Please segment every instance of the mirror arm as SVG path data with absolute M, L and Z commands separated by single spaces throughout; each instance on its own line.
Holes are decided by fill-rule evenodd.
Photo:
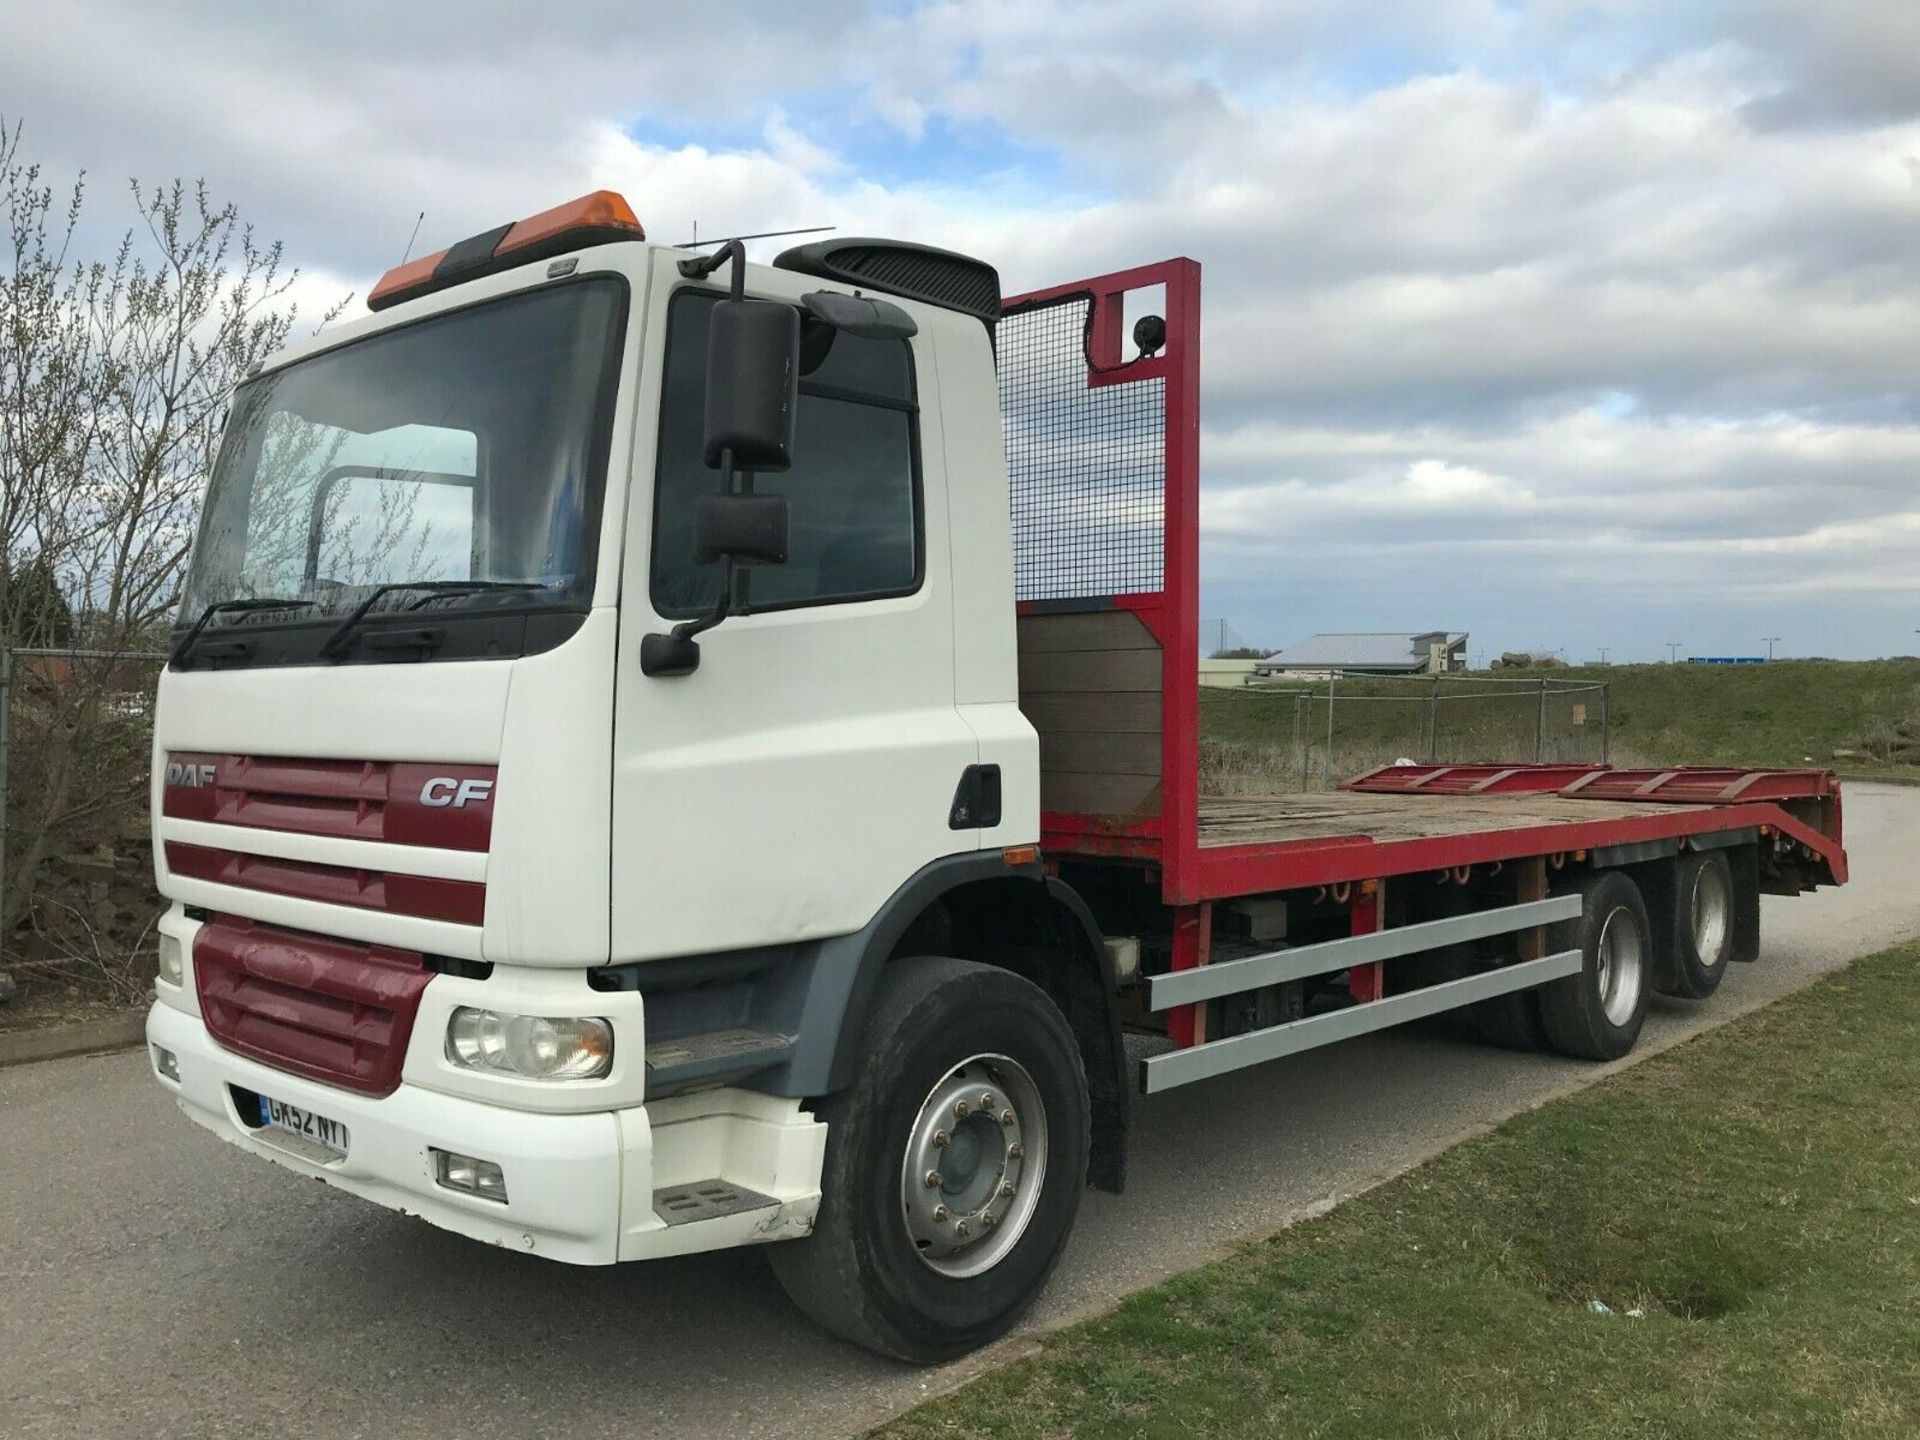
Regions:
M 643 675 L 673 677 L 689 675 L 699 667 L 700 649 L 695 637 L 718 626 L 732 613 L 736 563 L 732 555 L 726 555 L 723 560 L 722 581 L 719 597 L 713 609 L 703 616 L 675 625 L 669 633 L 648 633 L 642 636 L 641 663 Z M 735 468 L 732 450 L 726 450 L 722 457 L 723 494 L 732 494 L 735 483 Z M 700 262 L 682 261 L 683 267 Z
M 738 239 L 730 239 L 711 255 L 684 259 L 678 262 L 678 270 L 683 277 L 696 280 L 705 280 L 731 259 L 734 263 L 731 278 L 730 298 L 736 300 L 745 299 L 745 269 L 746 258 L 744 244 Z
M 676 677 L 693 673 L 700 664 L 700 647 L 695 637 L 719 625 L 730 615 L 735 584 L 736 560 L 730 555 L 724 558 L 722 590 L 714 609 L 704 616 L 675 625 L 669 633 L 652 632 L 642 636 L 641 669 L 646 676 Z M 732 260 L 730 299 L 737 301 L 745 300 L 745 247 L 738 238 L 726 240 L 713 254 L 679 260 L 677 269 L 684 278 L 706 280 Z M 736 467 L 732 449 L 721 453 L 722 494 L 732 495 L 736 489 Z

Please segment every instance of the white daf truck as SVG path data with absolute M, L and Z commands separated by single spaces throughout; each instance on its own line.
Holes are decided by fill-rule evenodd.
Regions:
M 989 265 L 921 245 L 840 239 L 750 266 L 738 241 L 707 252 L 649 245 L 625 201 L 604 191 L 399 267 L 373 290 L 372 315 L 286 349 L 236 391 L 157 704 L 152 797 L 163 940 L 147 1039 L 154 1072 L 191 1118 L 247 1151 L 476 1240 L 593 1266 L 758 1243 L 801 1308 L 856 1343 L 917 1361 L 961 1354 L 1010 1327 L 1061 1256 L 1085 1183 L 1120 1188 L 1130 1098 L 1467 1004 L 1496 1039 L 1606 1059 L 1633 1045 L 1650 988 L 1701 998 L 1758 947 L 1758 896 L 1844 880 L 1837 785 L 1824 772 L 1625 772 L 1584 765 L 1399 767 L 1329 795 L 1218 802 L 1199 795 L 1196 769 L 1198 266 L 1183 260 L 1005 301 Z M 1162 1037 L 1133 1065 L 1122 1032 Z

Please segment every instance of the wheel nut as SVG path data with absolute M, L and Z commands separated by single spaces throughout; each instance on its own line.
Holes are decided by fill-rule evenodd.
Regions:
M 997 1103 L 994 1096 L 991 1092 L 984 1092 L 980 1098 L 980 1108 L 984 1111 L 991 1111 Z
M 972 1113 L 972 1108 L 967 1101 L 963 1099 L 957 1102 L 954 1108 L 955 1118 L 964 1119 Z
M 980 1218 L 980 1223 L 983 1230 L 991 1229 L 996 1223 L 996 1217 L 990 1212 L 983 1214 Z
M 1024 1148 L 1019 1142 L 1015 1142 L 1008 1146 L 1007 1153 L 1008 1157 L 1012 1159 L 1022 1159 L 1024 1155 Z
M 941 1173 L 935 1170 L 929 1170 L 924 1177 L 924 1183 L 929 1188 L 938 1188 L 942 1182 Z
M 963 1238 L 968 1236 L 970 1232 L 968 1224 L 963 1221 L 956 1226 L 956 1235 Z
M 1016 1186 L 1011 1182 L 1003 1182 L 999 1188 L 999 1193 L 1002 1198 L 1012 1198 L 1016 1192 Z
M 944 1148 L 950 1144 L 951 1137 L 949 1132 L 944 1129 L 937 1129 L 932 1138 L 932 1143 L 937 1148 Z
M 945 1223 L 950 1217 L 950 1212 L 946 1206 L 942 1205 L 937 1205 L 932 1213 L 932 1217 L 935 1221 Z
M 999 1118 L 1001 1124 L 1005 1127 L 1013 1127 L 1017 1122 L 1017 1116 L 1013 1110 L 1009 1109 L 1002 1112 Z

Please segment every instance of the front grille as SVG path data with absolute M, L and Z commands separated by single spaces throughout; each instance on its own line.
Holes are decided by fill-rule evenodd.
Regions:
M 495 766 L 485 765 L 266 757 L 175 751 L 168 754 L 162 800 L 162 815 L 201 822 L 399 844 L 482 851 L 489 847 Z M 458 793 L 461 781 L 483 787 L 472 793 Z
M 479 927 L 484 921 L 486 886 L 482 883 L 256 855 L 170 840 L 163 846 L 169 872 L 175 875 L 277 895 Z
M 369 1095 L 385 1095 L 397 1088 L 420 996 L 433 977 L 421 953 L 330 938 L 223 915 L 201 927 L 194 944 L 193 961 L 202 1014 L 210 1033 L 226 1048 L 285 1071 Z

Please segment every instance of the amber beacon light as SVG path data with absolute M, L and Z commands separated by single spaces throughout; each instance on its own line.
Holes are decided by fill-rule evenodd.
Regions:
M 519 264 L 594 245 L 646 239 L 644 229 L 623 196 L 603 189 L 515 222 L 510 222 L 472 236 L 442 250 L 388 270 L 368 296 L 368 308 L 374 311 Z

